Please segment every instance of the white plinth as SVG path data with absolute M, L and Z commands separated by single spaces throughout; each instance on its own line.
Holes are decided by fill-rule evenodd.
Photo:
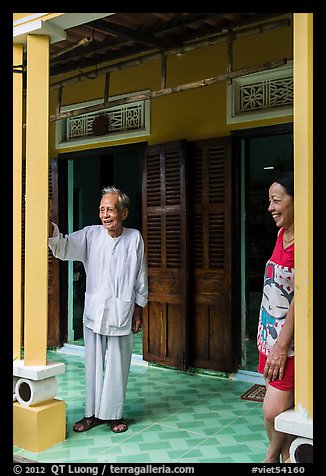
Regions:
M 277 431 L 283 432 L 289 434 L 307 438 L 313 439 L 313 423 L 312 419 L 301 414 L 297 411 L 292 409 L 281 413 L 275 419 L 274 426 Z
M 65 372 L 65 363 L 51 362 L 44 366 L 25 366 L 24 360 L 15 360 L 13 363 L 13 376 L 34 380 L 39 381 L 37 380 L 42 380 L 46 378 L 52 377 Z

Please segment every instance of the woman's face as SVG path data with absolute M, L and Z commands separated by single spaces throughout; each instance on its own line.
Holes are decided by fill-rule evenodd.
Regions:
M 270 204 L 267 210 L 271 213 L 277 227 L 281 227 L 288 228 L 293 225 L 294 217 L 294 204 L 293 197 L 286 193 L 285 189 L 278 183 L 274 182 L 271 186 L 269 190 L 269 198 Z

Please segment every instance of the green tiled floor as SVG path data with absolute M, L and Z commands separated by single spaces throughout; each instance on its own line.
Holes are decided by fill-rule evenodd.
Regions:
M 20 456 L 41 462 L 62 463 L 177 463 L 240 462 L 256 463 L 263 462 L 267 447 L 267 440 L 263 425 L 262 404 L 241 399 L 240 395 L 251 387 L 251 383 L 238 381 L 207 375 L 187 373 L 175 370 L 141 364 L 134 360 L 130 372 L 124 411 L 124 416 L 129 424 L 129 430 L 121 434 L 113 434 L 106 425 L 98 426 L 88 432 L 76 433 L 72 430 L 73 424 L 83 416 L 83 410 L 85 389 L 84 384 L 83 357 L 50 351 L 47 359 L 66 363 L 66 372 L 58 376 L 59 390 L 57 397 L 66 401 L 67 411 L 67 431 L 66 440 L 42 452 L 34 453 L 15 447 L 14 452 Z

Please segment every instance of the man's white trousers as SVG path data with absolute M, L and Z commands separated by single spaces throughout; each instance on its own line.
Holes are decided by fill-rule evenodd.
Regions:
M 86 392 L 85 415 L 87 417 L 94 415 L 98 418 L 104 420 L 118 419 L 122 418 L 123 408 L 131 360 L 133 344 L 133 334 L 122 336 L 106 336 L 95 333 L 90 329 L 84 326 L 85 362 L 85 374 Z

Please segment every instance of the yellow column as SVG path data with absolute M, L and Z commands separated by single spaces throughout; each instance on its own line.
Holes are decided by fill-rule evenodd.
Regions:
M 43 381 L 63 371 L 64 364 L 55 363 L 47 365 L 46 355 L 47 351 L 48 291 L 48 134 L 49 102 L 49 38 L 45 36 L 28 35 L 27 40 L 27 87 L 26 110 L 26 195 L 25 234 L 25 285 L 24 360 L 15 361 L 13 367 L 13 376 L 25 377 L 26 382 Z M 34 452 L 42 451 L 66 438 L 66 407 L 64 401 L 54 398 L 37 404 L 23 405 L 21 401 L 13 403 L 13 444 Z M 14 195 L 17 202 L 18 187 L 16 183 L 21 176 L 21 168 L 15 175 Z M 19 107 L 14 105 L 14 117 L 18 128 Z M 14 145 L 17 158 L 21 139 L 17 136 Z M 20 202 L 14 211 L 14 216 L 19 223 Z M 27 395 L 21 395 L 23 401 L 29 401 Z M 17 256 L 19 247 L 16 243 L 15 248 Z
M 48 214 L 48 129 L 49 107 L 49 40 L 47 36 L 27 35 L 27 91 L 26 114 L 26 208 L 25 239 L 25 311 L 24 344 L 24 360 L 26 366 L 35 365 L 46 365 L 48 304 Z
M 22 312 L 21 282 L 22 274 L 22 264 L 21 260 L 22 244 L 22 230 L 21 226 L 22 214 L 21 208 L 22 200 L 22 102 L 23 98 L 22 83 L 22 74 L 13 72 L 13 77 L 13 211 L 14 209 L 13 218 L 13 358 L 21 359 L 21 352 Z M 13 45 L 13 65 L 17 67 L 23 63 L 23 45 Z
M 295 349 L 296 353 L 295 362 L 295 408 L 312 418 L 313 414 L 313 298 L 313 15 L 309 13 L 294 13 L 294 159 L 295 181 L 295 316 Z

